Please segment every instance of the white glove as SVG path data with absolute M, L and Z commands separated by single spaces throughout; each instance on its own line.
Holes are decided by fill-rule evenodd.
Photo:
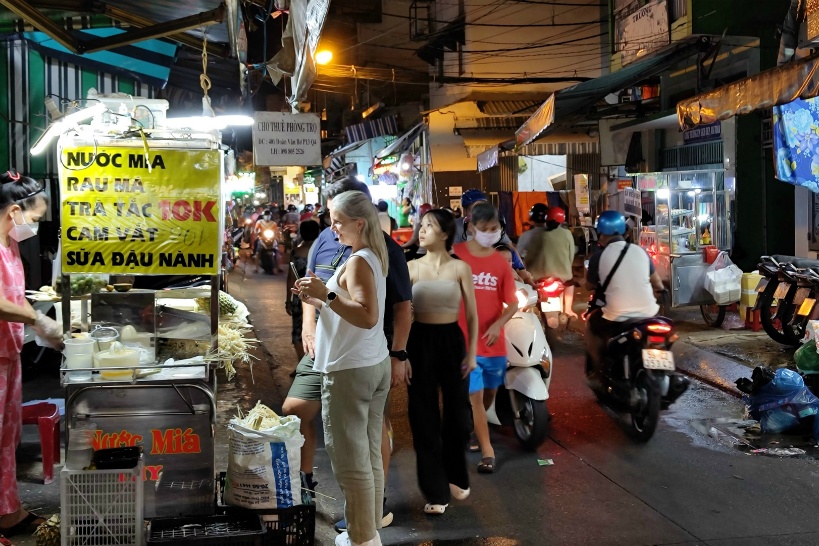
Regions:
M 32 327 L 40 339 L 48 346 L 57 350 L 61 350 L 63 346 L 63 342 L 62 329 L 61 325 L 41 312 L 37 311 L 34 325 Z

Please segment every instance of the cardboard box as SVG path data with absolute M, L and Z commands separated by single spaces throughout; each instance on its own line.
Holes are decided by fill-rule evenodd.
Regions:
M 749 307 L 755 306 L 758 294 L 756 291 L 756 287 L 763 276 L 755 273 L 743 273 L 741 280 L 741 297 L 740 301 L 741 305 Z

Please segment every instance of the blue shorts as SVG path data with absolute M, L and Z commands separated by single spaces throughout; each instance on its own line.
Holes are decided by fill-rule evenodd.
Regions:
M 507 361 L 506 357 L 501 356 L 495 357 L 487 357 L 477 356 L 477 368 L 470 373 L 469 380 L 469 393 L 471 394 L 486 389 L 495 389 L 504 384 Z

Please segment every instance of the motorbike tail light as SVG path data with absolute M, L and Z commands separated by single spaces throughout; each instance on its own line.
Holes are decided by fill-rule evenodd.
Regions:
M 647 326 L 647 330 L 651 333 L 657 333 L 666 334 L 671 332 L 671 326 L 664 324 L 651 324 Z
M 561 294 L 564 289 L 563 283 L 558 280 L 552 280 L 544 283 L 539 286 L 540 292 L 548 298 L 555 297 Z
M 664 344 L 666 340 L 665 339 L 665 338 L 661 336 L 657 336 L 649 335 L 648 338 L 648 342 L 651 344 Z
M 632 331 L 632 335 L 633 339 L 638 341 L 642 339 L 642 333 L 638 330 L 636 329 Z

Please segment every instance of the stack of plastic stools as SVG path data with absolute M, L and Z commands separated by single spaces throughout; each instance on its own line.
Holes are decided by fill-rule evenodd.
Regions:
M 22 425 L 38 425 L 39 430 L 42 454 L 43 478 L 45 484 L 53 483 L 54 476 L 54 464 L 60 462 L 60 415 L 58 406 L 51 403 L 44 402 L 22 407 Z
M 762 329 L 761 320 L 761 313 L 760 309 L 755 309 L 751 307 L 747 307 L 745 311 L 745 327 L 750 329 L 754 332 L 758 332 Z

